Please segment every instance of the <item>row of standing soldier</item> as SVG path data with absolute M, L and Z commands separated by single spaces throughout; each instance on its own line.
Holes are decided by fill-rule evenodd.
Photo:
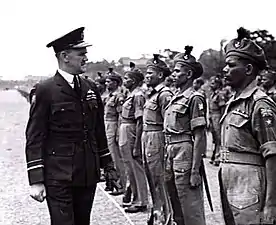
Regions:
M 240 155 L 240 149 L 236 150 L 229 148 L 233 143 L 227 143 L 228 134 L 220 130 L 226 126 L 229 121 L 222 123 L 226 116 L 225 107 L 229 111 L 228 101 L 238 88 L 226 79 L 225 83 L 233 87 L 234 92 L 224 86 L 221 77 L 212 77 L 210 81 L 211 93 L 208 99 L 208 119 L 206 100 L 204 94 L 199 87 L 203 84 L 200 77 L 202 70 L 201 66 L 190 54 L 188 46 L 184 54 L 179 54 L 174 58 L 175 65 L 173 73 L 175 83 L 174 90 L 165 86 L 171 86 L 170 80 L 171 76 L 167 65 L 156 56 L 147 62 L 147 72 L 145 78 L 145 82 L 151 91 L 146 96 L 143 115 L 142 156 L 143 163 L 153 202 L 153 219 L 164 224 L 174 212 L 174 221 L 178 224 L 205 224 L 202 191 L 199 187 L 201 183 L 200 175 L 201 158 L 205 153 L 206 144 L 205 140 L 205 128 L 210 128 L 215 146 L 210 163 L 217 165 L 222 161 L 223 165 L 220 170 L 220 179 L 221 196 L 225 219 L 227 224 L 252 222 L 270 221 L 274 214 L 268 216 L 263 213 L 264 203 L 258 205 L 258 201 L 246 210 L 246 206 L 235 207 L 232 202 L 237 200 L 238 194 L 226 196 L 232 191 L 223 186 L 223 181 L 235 178 L 222 177 L 221 173 L 226 170 L 229 164 L 236 164 L 243 170 L 242 164 L 263 167 L 258 158 L 251 159 L 251 155 L 247 156 Z M 234 60 L 243 61 L 246 55 L 244 51 L 259 51 L 259 47 L 245 37 L 241 37 L 242 29 L 240 29 L 238 38 L 226 45 L 227 66 L 223 69 L 226 76 L 229 69 L 228 61 Z M 260 65 L 254 61 L 262 82 L 261 89 L 275 101 L 275 72 Z M 192 77 L 181 78 L 184 72 L 180 72 L 181 68 L 188 75 L 188 71 L 192 71 Z M 262 212 L 253 218 L 249 217 L 253 211 Z M 263 136 L 261 141 L 266 142 L 275 137 L 270 136 L 267 140 Z M 237 183 L 238 189 L 244 188 L 243 183 Z M 264 193 L 260 192 L 258 198 L 264 198 Z M 199 96 L 195 98 L 198 102 L 192 103 L 194 96 Z M 225 151 L 230 157 L 225 160 Z M 175 86 L 179 89 L 175 96 Z M 195 188 L 185 188 L 185 184 L 190 186 Z M 237 210 L 242 216 L 236 216 Z M 239 41 L 244 44 L 239 48 Z M 247 116 L 246 111 L 241 111 L 244 115 Z M 220 149 L 222 149 L 222 156 L 220 159 Z M 238 132 L 242 132 L 243 124 Z M 222 132 L 223 143 L 221 141 L 221 131 Z M 234 95 L 231 99 L 239 98 Z M 265 109 L 271 114 L 272 110 Z M 230 121 L 231 127 L 235 125 Z M 194 113 L 197 118 L 192 118 Z M 268 120 L 271 124 L 274 120 Z M 134 212 L 140 210 L 128 210 Z M 184 67 L 188 67 L 187 72 Z M 254 79 L 254 73 L 251 78 Z M 199 172 L 197 178 L 196 172 Z M 185 114 L 188 109 L 189 113 Z M 204 132 L 200 132 L 201 128 Z M 235 209 L 240 207 L 240 210 Z
M 81 39 L 65 45 L 60 40 L 50 43 L 48 47 L 53 46 L 58 58 L 60 68 L 54 78 L 36 86 L 34 90 L 29 122 L 28 121 L 26 150 L 29 178 L 35 200 L 41 201 L 46 197 L 50 211 L 52 224 L 88 224 L 95 191 L 95 183 L 99 180 L 98 167 L 104 167 L 108 188 L 118 187 L 114 194 L 125 192 L 123 203 L 129 203 L 126 212 L 146 211 L 148 202 L 147 187 L 148 182 L 153 203 L 152 213 L 147 224 L 206 224 L 205 219 L 203 195 L 203 181 L 209 201 L 210 195 L 202 158 L 206 151 L 207 104 L 205 96 L 202 92 L 193 88 L 193 82 L 202 75 L 203 69 L 200 63 L 191 55 L 192 47 L 186 45 L 184 53 L 177 54 L 174 59 L 173 79 L 178 92 L 174 93 L 165 85 L 170 72 L 166 64 L 155 55 L 147 64 L 146 83 L 149 88 L 146 94 L 141 87 L 144 77 L 140 70 L 133 67 L 125 73 L 123 80 L 111 70 L 105 82 L 110 92 L 105 97 L 105 114 L 103 118 L 98 90 L 90 83 L 77 76 L 83 70 L 69 71 L 70 58 L 76 61 L 79 56 L 85 62 L 86 47 L 82 41 L 83 35 L 73 35 L 61 40 L 66 42 L 77 37 Z M 276 181 L 275 157 L 276 151 L 276 104 L 256 84 L 256 77 L 260 71 L 266 68 L 266 62 L 263 50 L 250 39 L 246 31 L 241 28 L 238 32 L 238 37 L 229 42 L 225 48 L 226 55 L 225 82 L 233 88 L 233 96 L 224 106 L 223 114 L 220 118 L 220 127 L 221 137 L 218 143 L 220 156 L 219 180 L 221 201 L 225 224 L 273 224 L 276 214 L 275 199 Z M 69 191 L 72 186 L 79 193 L 67 200 L 71 203 L 76 201 L 82 210 L 74 205 L 68 205 L 59 197 L 65 197 L 60 188 Z M 81 164 L 74 164 L 84 155 L 91 156 L 91 160 L 84 162 L 88 167 L 81 171 Z M 70 81 L 67 71 L 74 73 L 73 86 L 74 90 L 65 85 L 65 80 Z M 66 129 L 75 127 L 79 133 L 83 124 L 84 136 L 75 136 Z M 68 96 L 77 99 L 80 95 L 81 109 L 71 108 L 79 106 L 77 102 L 69 105 Z M 68 116 L 83 117 L 85 123 L 69 123 L 73 118 Z M 52 141 L 47 143 L 47 158 L 44 158 L 43 146 L 45 138 Z M 122 82 L 128 91 L 127 98 L 118 88 Z M 217 124 L 218 117 L 211 118 L 211 125 Z M 107 143 L 114 162 L 115 168 L 110 160 Z M 107 140 L 102 128 L 104 118 Z M 93 160 L 100 165 L 95 168 L 87 168 L 94 165 Z M 94 182 L 90 173 L 96 170 Z M 67 103 L 59 102 L 61 98 L 67 98 Z M 61 156 L 64 161 L 67 155 L 66 165 L 62 165 Z M 64 111 L 69 112 L 62 117 L 58 117 Z M 88 198 L 87 205 L 79 205 Z M 49 131 L 57 135 L 48 137 Z M 80 146 L 74 143 L 82 139 Z M 115 172 L 121 177 L 118 182 Z M 132 198 L 125 196 L 132 192 Z M 65 52 L 66 47 L 72 51 Z M 78 139 L 67 139 L 70 136 Z M 52 100 L 58 101 L 51 105 Z M 89 120 L 90 115 L 95 121 Z M 57 134 L 63 134 L 58 139 Z M 77 114 L 78 110 L 84 114 Z M 219 137 L 217 129 L 215 135 Z M 50 92 L 57 94 L 58 98 Z M 49 117 L 48 112 L 53 115 Z

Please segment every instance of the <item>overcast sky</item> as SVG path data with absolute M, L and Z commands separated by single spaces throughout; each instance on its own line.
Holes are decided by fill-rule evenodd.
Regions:
M 20 79 L 27 75 L 45 76 L 55 72 L 57 66 L 53 51 L 45 47 L 47 43 L 80 26 L 85 26 L 85 40 L 94 45 L 88 49 L 88 59 L 94 61 L 104 58 L 108 60 L 118 60 L 121 56 L 140 57 L 142 53 L 151 53 L 156 52 L 160 49 L 169 48 L 182 51 L 185 45 L 194 45 L 193 53 L 197 58 L 203 50 L 210 48 L 219 49 L 220 40 L 224 38 L 228 39 L 235 38 L 237 27 L 242 26 L 248 29 L 266 29 L 276 37 L 275 12 L 276 0 L 234 0 L 230 1 L 226 0 L 131 0 L 52 0 L 7 0 L 0 3 L 0 23 L 2 31 L 0 36 L 1 50 L 0 58 L 1 66 L 1 75 L 5 79 Z

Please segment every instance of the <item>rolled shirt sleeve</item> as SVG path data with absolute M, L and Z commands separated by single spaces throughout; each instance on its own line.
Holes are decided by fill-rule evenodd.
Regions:
M 191 127 L 191 130 L 193 130 L 198 127 L 202 126 L 206 126 L 206 114 L 207 106 L 204 97 L 198 96 L 197 95 L 192 98 L 190 108 Z
M 276 155 L 276 107 L 275 103 L 268 99 L 259 99 L 261 100 L 257 101 L 252 114 L 252 126 L 254 134 L 254 135 L 260 144 L 260 150 L 265 159 L 266 158 L 272 155 Z

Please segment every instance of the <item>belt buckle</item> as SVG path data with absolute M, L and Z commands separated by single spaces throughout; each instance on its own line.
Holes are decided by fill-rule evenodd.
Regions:
M 226 163 L 229 162 L 230 151 L 228 150 L 223 150 L 220 152 L 221 156 L 221 161 L 222 163 Z
M 171 141 L 171 135 L 166 134 L 165 136 L 165 140 L 166 144 L 169 144 Z

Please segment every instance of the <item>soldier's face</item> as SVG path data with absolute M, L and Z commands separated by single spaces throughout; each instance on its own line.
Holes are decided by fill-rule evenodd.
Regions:
M 216 78 L 211 78 L 210 85 L 210 87 L 212 90 L 216 90 L 219 86 L 217 82 L 216 83 Z
M 200 85 L 195 79 L 193 82 L 193 88 L 196 90 L 200 89 Z
M 148 87 L 153 87 L 157 86 L 160 82 L 160 75 L 159 71 L 158 71 L 155 69 L 151 67 L 148 67 L 146 73 L 145 79 L 145 83 L 146 83 Z
M 66 64 L 71 72 L 70 73 L 74 75 L 81 74 L 85 72 L 86 72 L 86 63 L 88 60 L 87 55 L 86 57 L 87 52 L 86 48 L 82 48 L 78 49 L 73 49 L 67 52 L 65 60 L 66 60 Z
M 173 72 L 173 76 L 175 81 L 175 86 L 178 88 L 187 83 L 187 82 L 189 78 L 190 69 L 187 67 L 177 63 L 174 68 Z
M 128 74 L 127 73 L 124 77 L 123 81 L 123 85 L 128 89 L 130 89 L 134 86 L 135 82 L 134 80 L 130 78 Z
M 263 86 L 263 87 L 268 88 L 272 87 L 274 83 L 274 81 L 271 74 L 266 74 L 262 75 L 262 77 L 261 82 Z
M 247 66 L 240 58 L 233 56 L 228 56 L 225 61 L 226 65 L 223 70 L 224 74 L 225 82 L 225 84 L 230 86 L 234 88 L 238 88 L 242 86 L 247 77 L 246 72 L 247 72 L 246 67 Z
M 118 87 L 118 83 L 115 81 L 108 78 L 107 78 L 105 83 L 106 87 L 109 91 L 113 91 L 117 89 Z

